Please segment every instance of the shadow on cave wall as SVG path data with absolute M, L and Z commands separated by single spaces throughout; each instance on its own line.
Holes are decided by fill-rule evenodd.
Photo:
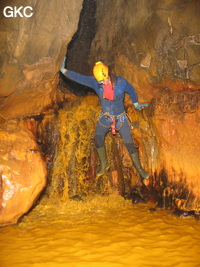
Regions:
M 71 70 L 81 74 L 90 76 L 92 73 L 91 67 L 88 63 L 88 59 L 90 54 L 91 44 L 96 32 L 96 21 L 95 17 L 96 9 L 96 0 L 84 0 L 82 8 L 80 15 L 80 21 L 79 19 L 78 29 L 72 38 L 71 42 L 67 45 L 66 62 L 65 67 Z M 66 87 L 73 93 L 77 95 L 86 95 L 90 92 L 94 92 L 91 88 L 81 85 L 68 79 L 62 74 L 60 77 L 59 85 Z

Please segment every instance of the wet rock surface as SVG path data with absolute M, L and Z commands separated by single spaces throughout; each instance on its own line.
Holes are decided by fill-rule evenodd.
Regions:
M 171 199 L 171 204 L 168 202 L 168 208 L 173 205 L 181 209 L 193 209 L 198 210 L 199 208 L 200 168 L 199 162 L 200 156 L 200 141 L 199 137 L 200 127 L 200 123 L 199 119 L 200 109 L 199 103 L 200 95 L 199 91 L 190 91 L 190 90 L 177 93 L 172 90 L 165 90 L 161 94 L 165 100 L 163 102 L 161 97 L 159 102 L 156 102 L 153 120 L 154 128 L 158 143 L 163 145 L 159 145 L 159 155 L 155 161 L 155 168 L 156 172 L 155 179 L 161 179 L 165 185 L 163 196 L 164 199 Z
M 46 183 L 46 167 L 39 148 L 32 133 L 24 127 L 13 121 L 6 124 L 0 128 L 0 226 L 4 225 L 17 223 L 18 219 L 29 210 L 44 187 Z

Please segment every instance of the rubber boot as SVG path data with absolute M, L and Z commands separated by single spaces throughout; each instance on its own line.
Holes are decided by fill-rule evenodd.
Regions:
M 96 176 L 98 177 L 102 175 L 108 170 L 110 166 L 109 167 L 106 151 L 105 146 L 104 146 L 100 148 L 97 148 L 97 152 L 100 160 L 100 167 L 98 171 Z
M 136 169 L 143 179 L 147 179 L 149 177 L 149 173 L 144 170 L 141 165 L 138 153 L 136 152 L 131 154 L 130 153 L 131 158 Z

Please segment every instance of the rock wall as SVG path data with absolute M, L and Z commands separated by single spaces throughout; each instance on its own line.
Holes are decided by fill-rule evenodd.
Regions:
M 175 201 L 174 205 L 176 204 L 179 208 L 184 210 L 191 209 L 199 210 L 200 198 L 200 168 L 199 164 L 200 154 L 200 138 L 199 140 L 200 124 L 199 117 L 200 111 L 200 91 L 191 91 L 175 92 L 171 89 L 165 89 L 154 99 L 155 103 L 155 109 L 153 113 L 153 117 L 156 134 L 159 144 L 159 150 L 160 156 L 155 167 L 156 175 L 159 174 L 162 176 L 163 169 L 165 174 L 164 180 L 167 178 L 164 191 L 169 196 Z
M 200 57 L 200 33 L 199 29 L 200 17 L 199 18 L 200 3 L 198 0 L 184 1 L 179 0 L 161 1 L 152 0 L 136 1 L 113 0 L 109 1 L 97 1 L 96 23 L 97 31 L 95 37 L 92 43 L 91 58 L 91 64 L 99 59 L 103 60 L 108 64 L 113 64 L 117 70 L 121 73 L 118 57 L 122 55 L 128 59 L 132 64 L 138 68 L 146 70 L 150 77 L 153 83 L 163 81 L 167 76 L 167 79 L 181 78 L 186 81 L 190 81 L 200 84 Z
M 1 62 L 0 67 L 0 71 L 1 75 L 0 80 L 0 116 L 2 121 L 12 118 L 38 114 L 47 106 L 55 102 L 55 92 L 58 81 L 58 72 L 65 54 L 67 45 L 77 29 L 80 13 L 82 6 L 82 0 L 75 1 L 63 0 L 47 1 L 27 0 L 29 1 L 21 0 L 13 1 L 1 1 L 1 17 L 0 34 L 1 38 L 0 45 Z M 14 18 L 10 17 L 4 17 L 3 10 L 5 6 L 17 7 L 24 6 L 31 6 L 33 9 L 33 17 L 22 17 L 18 16 Z
M 83 7 L 80 15 L 79 26 L 78 30 L 73 37 L 67 48 L 67 68 L 72 69 L 77 72 L 86 75 L 90 74 L 92 75 L 91 71 L 91 67 L 88 62 L 89 54 L 90 56 L 91 43 L 94 37 L 95 37 L 96 29 L 96 21 L 95 17 L 96 11 L 96 0 L 84 0 L 83 3 Z
M 61 99 L 63 99 L 60 93 L 56 93 L 59 76 L 59 72 L 66 50 L 67 45 L 77 29 L 80 13 L 82 6 L 82 0 L 54 0 L 48 1 L 30 0 L 0 1 L 0 18 L 1 22 L 0 27 L 0 122 L 0 168 L 0 224 L 4 225 L 17 222 L 20 217 L 29 210 L 46 184 L 46 165 L 36 138 L 37 120 L 32 119 L 34 115 L 38 115 Z M 4 17 L 3 12 L 5 6 L 18 7 L 32 6 L 33 10 L 33 16 L 29 17 L 21 17 L 18 13 L 16 17 Z

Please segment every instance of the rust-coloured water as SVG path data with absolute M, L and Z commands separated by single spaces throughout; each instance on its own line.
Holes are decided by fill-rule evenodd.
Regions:
M 79 266 L 125 266 L 148 267 L 154 266 L 158 267 L 163 266 L 174 267 L 196 267 L 200 266 L 200 223 L 192 218 L 181 218 L 173 216 L 166 211 L 156 211 L 152 213 L 148 209 L 152 207 L 152 204 L 146 204 L 132 205 L 130 201 L 125 201 L 122 197 L 115 195 L 101 197 L 99 196 L 93 198 L 87 199 L 83 202 L 69 201 L 62 203 L 50 203 L 48 199 L 43 199 L 39 205 L 26 216 L 22 220 L 18 225 L 7 227 L 0 229 L 0 267 L 15 266 Z

